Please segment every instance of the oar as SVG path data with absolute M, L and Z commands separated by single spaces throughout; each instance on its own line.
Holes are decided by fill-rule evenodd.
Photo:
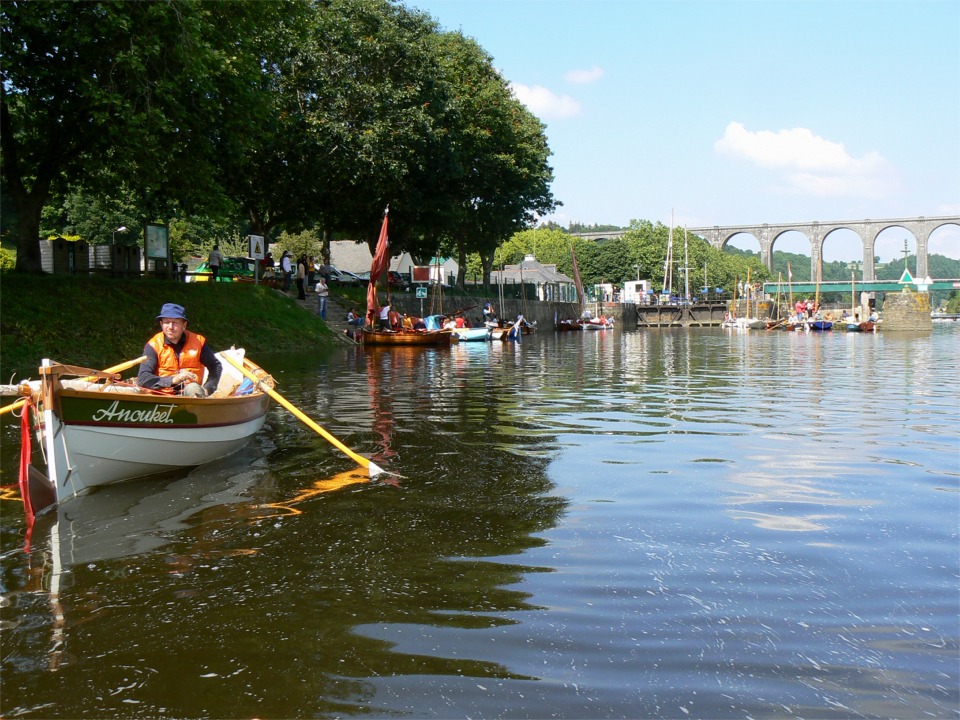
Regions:
M 135 359 L 126 361 L 117 365 L 108 368 L 102 371 L 105 373 L 119 373 L 145 361 L 147 357 L 143 355 Z M 90 376 L 80 379 L 91 383 L 95 378 L 95 376 Z
M 129 368 L 146 360 L 146 356 L 142 356 L 111 367 L 101 371 L 105 373 L 119 373 Z M 26 403 L 26 398 L 22 398 L 0 409 L 0 415 L 5 414 L 21 407 Z M 91 383 L 97 376 L 89 376 L 81 379 Z
M 370 460 L 354 452 L 331 434 L 303 413 L 291 403 L 273 389 L 260 384 L 260 379 L 228 354 L 224 353 L 221 357 L 226 360 L 257 386 L 259 385 L 267 394 L 310 428 L 360 465 L 368 470 L 369 476 L 373 477 L 386 472 Z

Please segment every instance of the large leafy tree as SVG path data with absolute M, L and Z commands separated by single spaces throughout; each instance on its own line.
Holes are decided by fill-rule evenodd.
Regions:
M 488 54 L 473 41 L 457 33 L 443 33 L 438 44 L 447 79 L 453 91 L 446 119 L 453 162 L 453 174 L 445 193 L 448 203 L 447 232 L 461 268 L 458 282 L 463 283 L 468 252 L 478 253 L 481 258 L 484 282 L 488 283 L 496 249 L 504 239 L 521 230 L 533 219 L 534 213 L 547 213 L 555 209 L 556 203 L 549 188 L 553 178 L 543 124 L 512 95 L 506 82 L 496 71 Z
M 18 271 L 40 272 L 39 232 L 41 212 L 51 195 L 73 183 L 106 191 L 127 183 L 150 205 L 157 207 L 171 198 L 204 195 L 211 157 L 208 143 L 212 117 L 219 107 L 218 79 L 224 43 L 213 41 L 230 37 L 234 18 L 250 12 L 242 3 L 203 3 L 192 0 L 169 0 L 165 2 L 72 2 L 57 0 L 39 3 L 11 0 L 0 4 L 0 132 L 3 181 L 18 213 Z
M 263 23 L 251 33 L 251 58 L 261 70 L 253 94 L 255 100 L 243 113 L 251 118 L 255 130 L 245 136 L 237 132 L 225 133 L 221 154 L 222 181 L 248 214 L 254 231 L 267 236 L 276 227 L 292 232 L 313 226 L 372 241 L 376 239 L 384 205 L 391 204 L 394 247 L 402 243 L 403 231 L 414 225 L 431 187 L 443 187 L 439 178 L 441 146 L 435 134 L 436 109 L 445 107 L 431 38 L 436 26 L 427 16 L 381 0 L 320 0 L 295 7 L 282 22 Z

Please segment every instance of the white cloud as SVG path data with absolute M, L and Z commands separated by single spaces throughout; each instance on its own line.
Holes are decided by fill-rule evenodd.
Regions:
M 814 134 L 811 130 L 803 128 L 775 131 L 748 131 L 740 122 L 731 122 L 727 126 L 723 137 L 715 143 L 715 151 L 747 160 L 761 167 L 784 171 L 783 177 L 790 191 L 819 196 L 842 197 L 881 197 L 891 194 L 897 185 L 892 168 L 879 153 L 870 152 L 859 158 L 852 157 L 841 143 L 830 141 Z
M 552 91 L 541 86 L 528 86 L 518 83 L 510 83 L 511 89 L 518 100 L 526 106 L 529 110 L 542 119 L 556 119 L 572 117 L 578 115 L 581 109 L 580 103 L 570 96 L 556 94 Z
M 580 69 L 571 71 L 566 74 L 565 79 L 569 82 L 576 84 L 588 84 L 598 81 L 603 75 L 603 70 L 598 66 L 594 65 L 591 69 L 587 70 Z

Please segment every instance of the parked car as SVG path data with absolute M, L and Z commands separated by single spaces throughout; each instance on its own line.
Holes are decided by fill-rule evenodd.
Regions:
M 219 269 L 218 282 L 254 282 L 255 265 L 256 261 L 252 258 L 231 256 L 223 258 L 223 262 Z M 187 282 L 209 282 L 211 272 L 208 263 L 204 260 L 187 278 Z
M 403 291 L 407 290 L 408 285 L 403 275 L 396 271 L 388 271 L 389 283 L 389 287 L 394 290 L 399 290 Z M 358 276 L 364 284 L 369 284 L 370 273 L 367 271 L 359 274 Z
M 354 286 L 366 283 L 356 275 L 348 271 L 338 269 L 334 266 L 330 266 L 330 285 Z

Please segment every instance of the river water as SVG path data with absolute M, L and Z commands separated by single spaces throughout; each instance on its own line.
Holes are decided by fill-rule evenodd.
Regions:
M 299 718 L 303 717 L 476 718 L 956 718 L 960 712 L 958 585 L 960 574 L 960 323 L 937 325 L 930 335 L 739 333 L 716 329 L 535 334 L 516 344 L 466 344 L 443 350 L 336 349 L 327 357 L 255 357 L 277 378 L 279 391 L 348 445 L 397 475 L 370 481 L 347 459 L 278 406 L 255 442 L 240 454 L 175 481 L 131 483 L 69 502 L 27 532 L 16 500 L 4 499 L 2 510 L 2 715 L 7 718 Z M 19 428 L 7 415 L 2 430 L 2 484 L 15 484 Z

